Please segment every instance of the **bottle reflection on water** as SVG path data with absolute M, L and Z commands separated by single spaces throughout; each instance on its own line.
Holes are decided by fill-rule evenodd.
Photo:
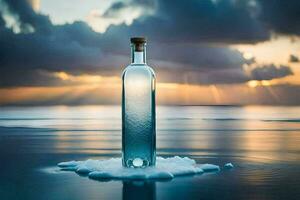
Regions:
M 125 200 L 156 200 L 156 186 L 155 182 L 136 181 L 124 181 L 123 184 L 123 190 L 122 199 Z
M 156 144 L 155 109 L 155 75 L 153 69 L 146 64 L 146 38 L 131 38 L 132 63 L 123 71 L 122 106 L 122 148 L 123 166 L 128 167 L 143 167 L 155 165 L 156 152 Z

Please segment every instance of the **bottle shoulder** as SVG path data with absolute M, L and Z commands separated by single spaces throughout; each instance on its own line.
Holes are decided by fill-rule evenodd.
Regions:
M 153 76 L 154 77 L 155 77 L 155 73 L 153 69 L 149 66 L 146 64 L 131 64 L 129 65 L 123 70 L 122 77 L 125 78 L 123 77 L 127 74 L 135 73 L 136 75 L 136 73 L 149 74 Z

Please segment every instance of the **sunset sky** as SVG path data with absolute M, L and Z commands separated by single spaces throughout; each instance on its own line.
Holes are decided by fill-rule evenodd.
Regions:
M 122 70 L 130 63 L 129 39 L 133 36 L 144 36 L 148 38 L 147 56 L 148 64 L 155 69 L 157 77 L 157 100 L 159 104 L 174 105 L 255 105 L 259 104 L 276 105 L 300 105 L 300 0 L 204 0 L 128 0 L 124 1 L 112 0 L 0 0 L 0 105 L 65 105 L 120 104 Z

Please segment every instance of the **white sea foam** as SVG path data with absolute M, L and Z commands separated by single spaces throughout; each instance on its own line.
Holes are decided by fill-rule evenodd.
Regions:
M 226 163 L 224 166 L 225 169 L 230 169 L 234 168 L 234 165 L 231 163 Z
M 194 160 L 187 157 L 180 157 L 177 156 L 168 158 L 157 157 L 156 167 L 138 168 L 126 168 L 122 167 L 122 162 L 121 158 L 112 158 L 105 160 L 96 160 L 76 161 L 62 162 L 57 165 L 63 170 L 73 171 L 80 174 L 84 174 L 88 175 L 92 179 L 141 179 L 171 179 L 177 176 L 184 175 L 191 175 L 204 173 L 206 172 L 219 171 L 220 167 L 216 165 L 210 164 L 197 164 Z

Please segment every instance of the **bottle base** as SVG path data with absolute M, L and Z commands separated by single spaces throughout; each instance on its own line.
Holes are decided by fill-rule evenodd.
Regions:
M 150 162 L 146 159 L 140 158 L 135 158 L 133 159 L 129 159 L 125 162 L 123 162 L 124 167 L 139 168 L 144 168 L 150 166 Z

